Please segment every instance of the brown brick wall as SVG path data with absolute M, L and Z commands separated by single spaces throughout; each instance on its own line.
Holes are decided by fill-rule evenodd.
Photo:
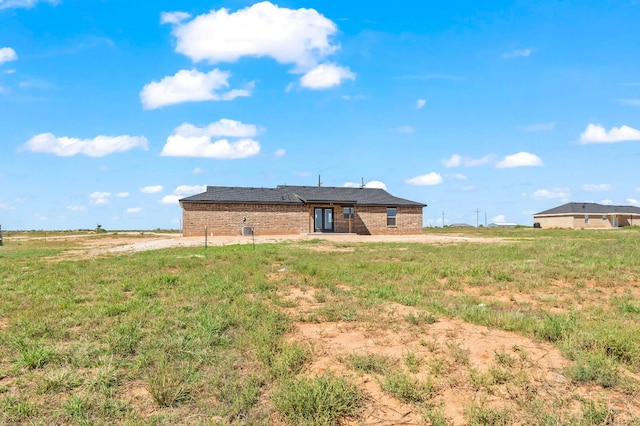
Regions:
M 229 204 L 195 203 L 183 203 L 183 236 L 204 236 L 206 226 L 209 235 L 240 235 L 242 226 L 253 226 L 256 235 L 296 234 L 313 232 L 313 212 L 315 207 L 334 207 L 334 231 L 341 233 L 349 232 L 349 220 L 344 218 L 342 205 L 318 205 L 310 206 L 288 205 Z M 351 232 L 364 235 L 375 234 L 417 234 L 422 233 L 422 207 L 397 207 L 397 225 L 393 227 L 387 227 L 387 207 L 355 207 L 355 219 L 352 219 Z M 241 221 L 246 217 L 246 222 Z

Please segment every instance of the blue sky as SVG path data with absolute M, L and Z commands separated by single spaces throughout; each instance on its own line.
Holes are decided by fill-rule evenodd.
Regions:
M 0 224 L 5 229 L 89 229 L 99 223 L 106 229 L 178 228 L 181 212 L 176 199 L 203 191 L 206 185 L 274 187 L 279 184 L 310 185 L 341 186 L 361 183 L 384 187 L 394 195 L 429 204 L 424 210 L 424 225 L 442 226 L 443 211 L 446 224 L 504 221 L 531 225 L 533 213 L 570 201 L 589 201 L 640 206 L 640 61 L 640 1 L 403 1 L 393 5 L 381 2 L 317 0 L 269 2 L 199 0 L 136 2 L 120 0 L 0 0 Z

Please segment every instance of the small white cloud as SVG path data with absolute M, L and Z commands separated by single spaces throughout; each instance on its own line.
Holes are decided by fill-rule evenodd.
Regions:
M 27 150 L 36 153 L 50 153 L 59 156 L 73 156 L 79 154 L 95 157 L 101 157 L 115 153 L 128 151 L 138 147 L 148 151 L 148 140 L 144 137 L 138 137 L 125 135 L 121 136 L 98 136 L 92 139 L 82 139 L 66 137 L 57 137 L 50 133 L 42 133 L 31 138 L 23 147 Z
M 400 126 L 395 129 L 396 132 L 402 134 L 410 134 L 414 133 L 414 128 L 410 126 L 404 125 L 402 126 Z
M 128 192 L 121 192 L 114 194 L 119 198 L 126 198 L 130 196 L 130 193 Z
M 458 154 L 454 154 L 448 159 L 442 160 L 442 164 L 447 168 L 451 168 L 463 166 L 468 167 L 476 167 L 480 166 L 485 165 L 493 161 L 495 155 L 491 154 L 476 159 L 468 157 L 463 157 Z
M 286 155 L 286 150 L 284 149 L 278 149 L 274 152 L 274 156 L 278 158 L 280 158 Z
M 160 24 L 179 24 L 184 21 L 190 18 L 191 16 L 189 13 L 177 11 L 175 12 L 161 12 Z
M 614 202 L 610 199 L 603 199 L 605 200 L 601 200 L 600 203 L 604 205 L 612 205 L 613 203 Z
M 495 167 L 502 168 L 528 167 L 535 166 L 542 166 L 543 164 L 542 160 L 537 156 L 533 154 L 526 152 L 520 152 L 515 154 L 506 156 L 503 160 L 499 161 Z
M 13 207 L 7 204 L 3 203 L 0 202 L 0 211 L 16 210 L 15 209 L 15 207 Z
M 387 188 L 386 184 L 380 181 L 374 181 L 376 180 L 368 182 L 365 184 L 365 188 L 374 188 L 386 190 Z
M 197 167 L 193 169 L 192 173 L 195 175 L 204 173 L 205 170 L 201 168 Z
M 203 128 L 199 128 L 186 122 L 174 130 L 174 134 L 168 137 L 160 156 L 209 158 L 222 159 L 236 159 L 245 158 L 257 155 L 260 151 L 260 143 L 249 138 L 256 135 L 259 130 L 256 126 L 229 119 L 222 119 Z M 222 136 L 242 138 L 234 141 L 223 139 L 212 141 L 212 137 L 224 137 Z
M 0 48 L 0 64 L 1 66 L 4 62 L 5 63 L 17 60 L 18 57 L 14 49 L 13 49 L 9 47 L 2 47 L 4 48 Z M 0 3 L 0 9 L 2 4 L 3 3 Z
M 597 124 L 589 124 L 584 132 L 580 133 L 580 140 L 581 144 L 600 143 L 614 143 L 628 141 L 636 141 L 640 140 L 640 130 L 624 125 L 620 127 L 613 127 L 608 131 L 601 125 Z
M 81 212 L 86 211 L 86 207 L 81 205 L 70 205 L 65 208 L 68 210 L 74 212 Z
M 570 192 L 569 188 L 554 188 L 550 189 L 540 189 L 535 191 L 531 196 L 535 199 L 555 199 L 568 200 L 570 197 Z
M 585 184 L 581 186 L 584 191 L 595 192 L 600 192 L 609 191 L 613 189 L 613 186 L 610 184 Z
M 173 76 L 168 76 L 157 82 L 152 82 L 143 87 L 140 96 L 144 109 L 155 109 L 166 106 L 186 102 L 211 101 L 228 101 L 240 97 L 251 96 L 252 83 L 243 89 L 235 89 L 223 91 L 229 87 L 228 79 L 231 73 L 215 69 L 207 73 L 200 72 L 195 69 L 190 70 L 180 70 Z
M 557 123 L 553 122 L 548 122 L 550 123 L 540 123 L 529 125 L 521 126 L 520 129 L 525 132 L 532 132 L 549 131 L 554 129 Z
M 311 89 L 316 90 L 326 89 L 340 85 L 345 80 L 355 80 L 356 74 L 350 71 L 348 67 L 343 67 L 329 63 L 318 65 L 303 75 L 300 80 L 300 86 Z
M 416 108 L 418 109 L 422 109 L 426 104 L 426 100 L 424 99 L 418 99 L 416 102 Z
M 630 204 L 632 205 L 636 205 L 636 206 L 640 205 L 640 201 L 636 199 L 632 198 L 628 198 L 626 201 Z
M 374 188 L 386 190 L 387 188 L 386 184 L 380 181 L 373 180 L 375 181 L 366 182 L 364 186 L 366 188 Z M 363 185 L 361 183 L 349 182 L 344 182 L 343 187 L 355 188 L 359 188 Z
M 140 189 L 140 192 L 148 194 L 158 193 L 163 191 L 163 186 L 161 185 L 152 185 L 150 186 L 146 186 Z
M 618 103 L 629 106 L 640 107 L 640 99 L 618 99 Z
M 174 195 L 183 196 L 188 196 L 200 193 L 205 192 L 207 187 L 206 185 L 179 185 L 173 192 Z
M 442 160 L 442 163 L 445 167 L 450 168 L 458 167 L 461 165 L 462 161 L 462 157 L 458 154 L 454 154 L 448 159 Z
M 508 52 L 506 52 L 502 54 L 502 58 L 509 58 L 526 57 L 530 56 L 533 52 L 533 50 L 528 48 L 526 49 L 518 49 Z
M 142 211 L 143 209 L 140 207 L 134 207 L 132 208 L 127 208 L 126 211 L 127 213 L 132 214 L 138 213 Z
M 492 222 L 495 223 L 505 223 L 506 221 L 505 215 L 500 214 L 492 218 Z
M 89 195 L 89 200 L 91 204 L 99 205 L 103 205 L 110 204 L 110 201 L 111 193 L 107 192 L 94 192 Z
M 55 5 L 60 1 L 58 0 L 0 0 L 0 10 L 4 9 L 13 8 L 31 8 L 35 6 L 40 2 L 44 2 L 49 3 Z
M 161 201 L 162 204 L 179 204 L 179 199 L 182 197 L 175 195 L 167 195 L 162 198 Z
M 457 174 L 450 174 L 449 177 L 456 180 L 466 180 L 469 178 L 465 175 L 463 174 L 459 174 L 455 173 Z
M 436 172 L 432 172 L 427 174 L 418 176 L 408 179 L 405 181 L 407 184 L 421 186 L 433 186 L 441 184 L 443 180 L 442 176 Z

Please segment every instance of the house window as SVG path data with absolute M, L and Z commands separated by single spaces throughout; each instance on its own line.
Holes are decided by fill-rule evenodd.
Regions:
M 397 209 L 395 208 L 387 208 L 387 226 L 389 227 L 393 227 L 397 226 Z
M 344 219 L 353 219 L 354 217 L 354 207 L 344 207 L 343 209 Z
M 585 215 L 585 216 L 584 220 L 585 224 L 589 224 L 589 215 Z

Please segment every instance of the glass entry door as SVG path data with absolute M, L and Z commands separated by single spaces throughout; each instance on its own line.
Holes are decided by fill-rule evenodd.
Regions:
M 334 228 L 333 212 L 333 208 L 314 208 L 314 232 L 333 232 Z

